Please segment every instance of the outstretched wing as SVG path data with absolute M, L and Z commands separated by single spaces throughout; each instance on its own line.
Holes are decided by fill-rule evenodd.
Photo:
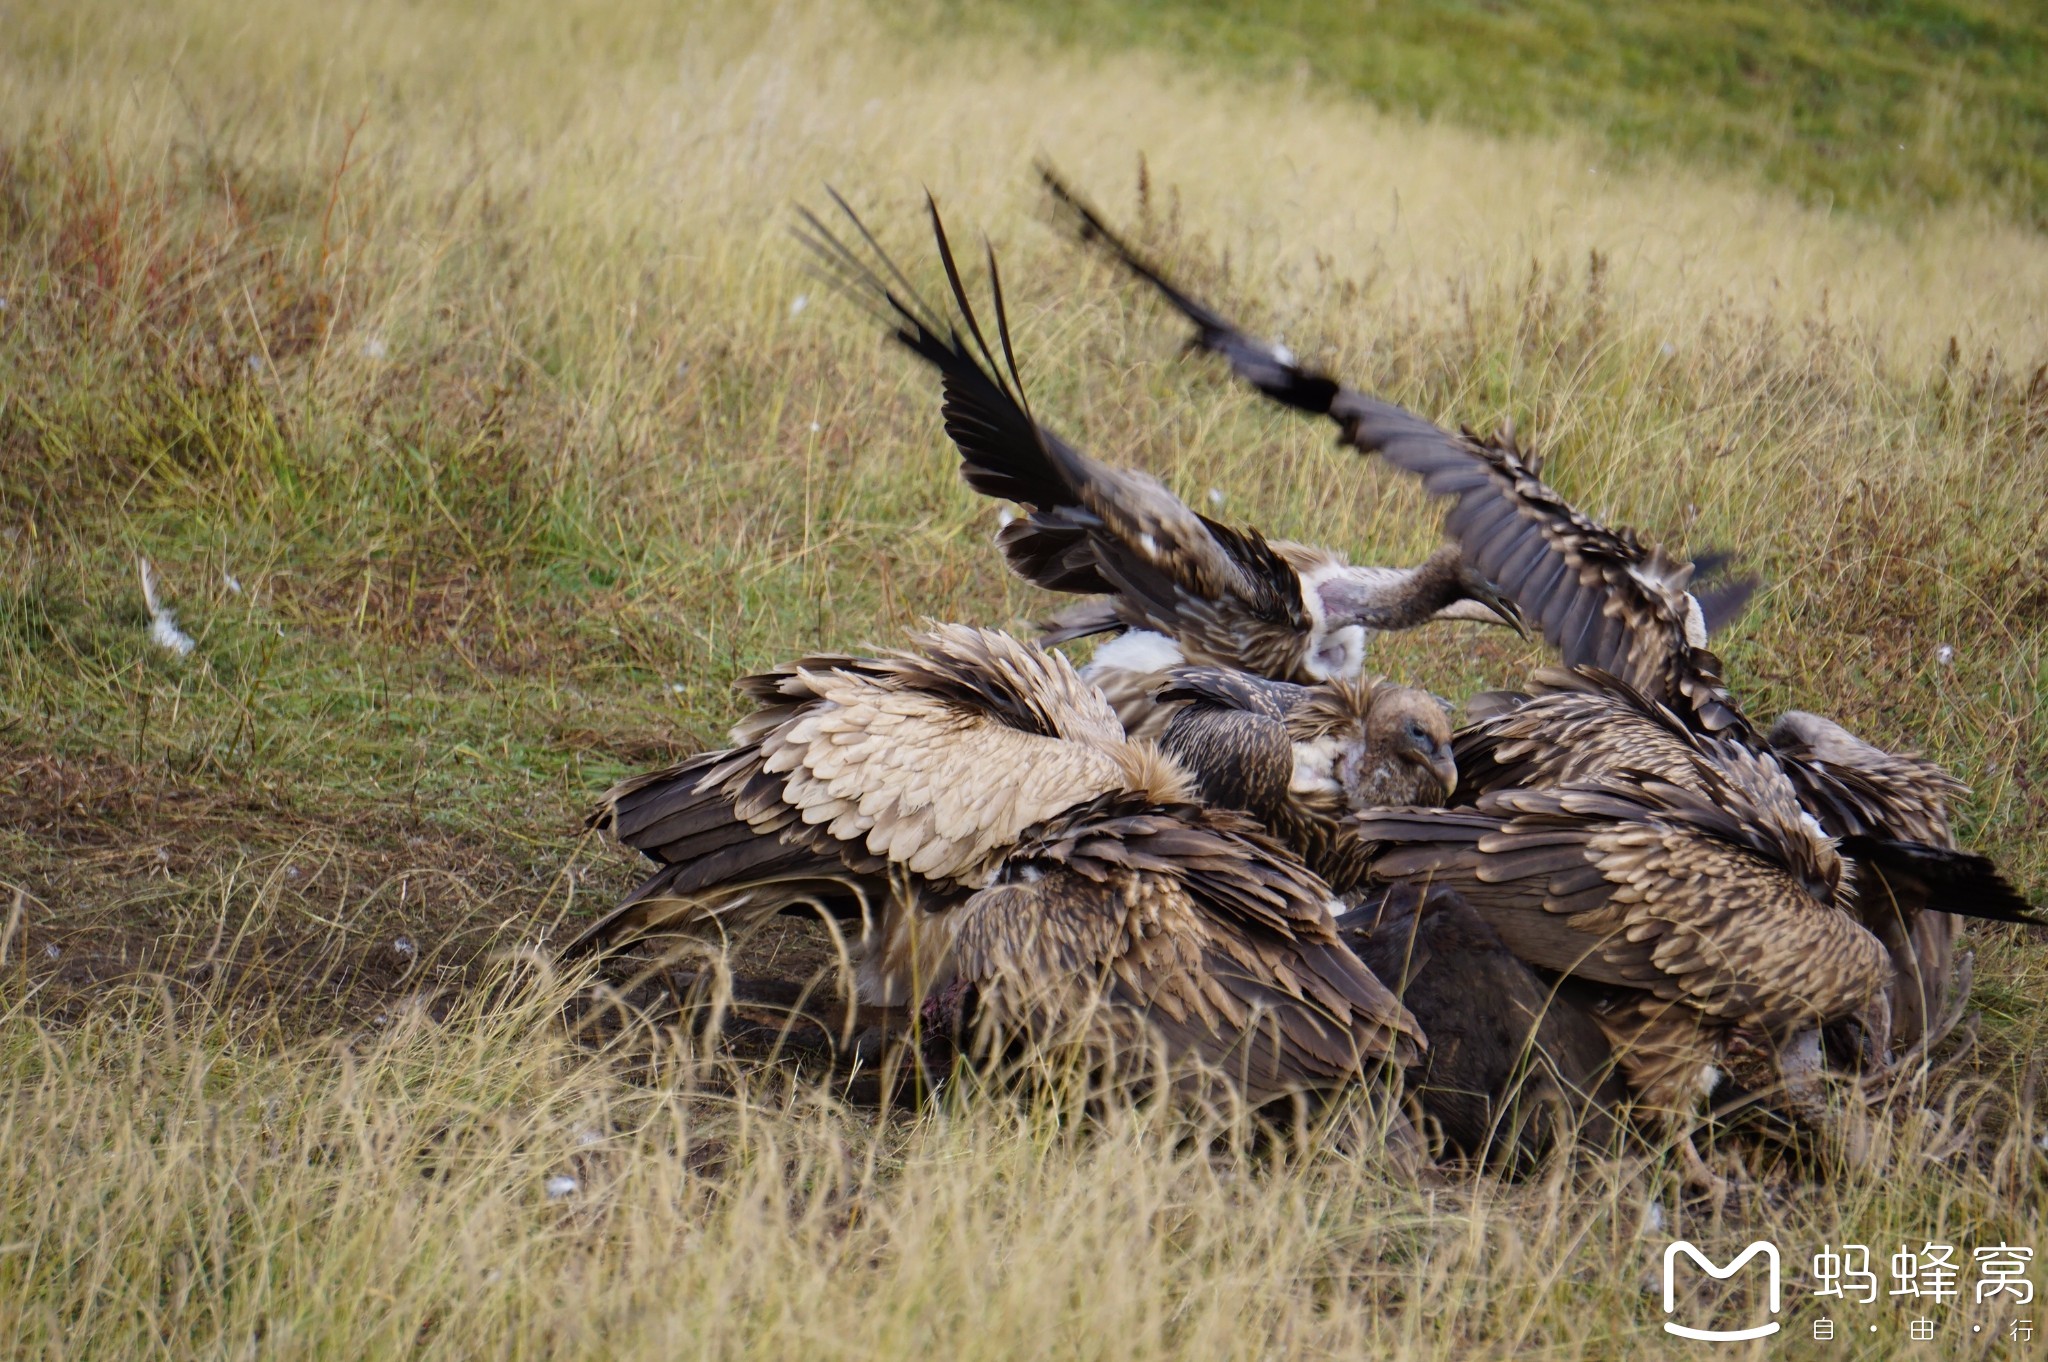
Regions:
M 1158 292 L 1197 328 L 1193 345 L 1224 357 L 1238 376 L 1282 404 L 1336 421 L 1344 441 L 1421 477 L 1428 492 L 1455 499 L 1445 524 L 1473 570 L 1495 585 L 1571 666 L 1593 666 L 1692 716 L 1709 733 L 1739 728 L 1745 722 L 1722 682 L 1718 662 L 1704 647 L 1710 627 L 1738 612 L 1755 583 L 1733 581 L 1698 599 L 1687 591 L 1694 569 L 1624 530 L 1609 529 L 1579 512 L 1542 482 L 1510 437 L 1488 442 L 1468 434 L 1455 435 L 1398 406 L 1362 394 L 1301 365 L 1282 347 L 1256 340 L 1213 309 L 1186 294 L 1119 237 L 1047 168 L 1046 184 L 1083 239 L 1098 244 Z
M 614 915 L 579 938 L 574 950 L 624 933 L 717 914 L 739 890 L 773 882 L 807 889 L 825 878 L 899 877 L 939 884 L 977 884 L 1028 828 L 1126 785 L 1127 770 L 1114 753 L 1124 738 L 1113 711 L 1062 656 L 990 630 L 940 626 L 916 637 L 917 648 L 874 659 L 825 656 L 741 682 L 741 689 L 761 706 L 735 728 L 736 747 L 623 783 L 605 796 L 591 822 L 666 865 L 621 908 L 658 901 L 663 905 Z
M 1889 964 L 1881 943 L 1846 915 L 1813 898 L 1786 868 L 1747 850 L 1736 814 L 1689 792 L 1650 781 L 1633 790 L 1616 785 L 1497 792 L 1472 809 L 1370 811 L 1357 815 L 1362 835 L 1385 845 L 1373 871 L 1382 878 L 1442 884 L 1465 896 L 1517 955 L 1533 964 L 1602 983 L 1643 989 L 1716 1016 L 1773 1026 L 1847 1014 L 1882 986 Z
M 1003 362 L 999 365 L 968 297 L 935 204 L 930 208 L 934 235 L 951 290 L 956 318 L 946 319 L 919 295 L 848 206 L 834 195 L 873 261 L 846 244 L 815 215 L 805 211 L 799 237 L 815 253 L 831 283 L 889 324 L 896 340 L 941 373 L 945 429 L 961 454 L 963 477 L 977 492 L 1018 502 L 1029 512 L 1005 528 L 998 541 L 1013 571 L 1048 590 L 1112 595 L 1120 624 L 1154 629 L 1192 642 L 1191 650 L 1217 657 L 1299 653 L 1310 624 L 1297 571 L 1254 529 L 1233 529 L 1195 513 L 1152 476 L 1103 464 L 1083 454 L 1034 419 L 1014 359 L 994 252 L 989 253 L 989 280 Z

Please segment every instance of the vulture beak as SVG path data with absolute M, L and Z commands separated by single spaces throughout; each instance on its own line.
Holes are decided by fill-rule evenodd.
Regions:
M 1527 619 L 1520 607 L 1495 583 L 1468 565 L 1460 563 L 1459 586 L 1465 598 L 1485 606 L 1503 622 L 1525 638 L 1530 636 Z
M 1530 637 L 1530 630 L 1526 618 L 1518 604 L 1507 596 L 1491 582 L 1480 578 L 1473 597 L 1487 606 L 1524 639 Z
M 1441 785 L 1446 801 L 1455 791 L 1458 784 L 1458 772 L 1452 752 L 1448 745 L 1439 745 L 1429 758 L 1426 764 Z

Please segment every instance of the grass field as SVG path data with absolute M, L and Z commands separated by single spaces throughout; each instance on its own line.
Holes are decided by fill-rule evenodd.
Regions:
M 1442 118 L 1504 134 L 1590 132 L 1623 164 L 1669 154 L 1755 176 L 1813 202 L 1892 217 L 1932 205 L 1971 205 L 2038 228 L 2048 223 L 2048 24 L 2037 6 L 2003 0 L 1917 0 L 1883 4 L 1757 3 L 1752 0 L 1537 0 L 1533 3 L 1345 4 L 1338 0 L 1036 0 L 1032 3 L 961 0 L 945 12 L 970 23 L 995 17 L 1082 50 L 1113 44 L 1150 47 L 1270 78 L 1307 79 L 1352 91 L 1384 109 Z
M 1977 1026 L 1885 1136 L 1890 1166 L 1763 1188 L 1726 1213 L 1684 1204 L 1661 1169 L 1618 1162 L 1515 1186 L 1460 1178 L 1430 1190 L 1322 1146 L 1232 1160 L 1152 1111 L 1077 1124 L 1052 1105 L 973 1100 L 880 1121 L 810 1087 L 667 1049 L 657 1080 L 572 1044 L 557 1020 L 577 981 L 535 973 L 536 948 L 609 902 L 635 871 L 581 832 L 582 810 L 612 778 L 714 742 L 735 716 L 729 681 L 818 644 L 889 643 L 920 616 L 1026 624 L 1051 603 L 1004 579 L 989 545 L 998 512 L 956 483 L 929 384 L 801 271 L 789 210 L 834 182 L 921 268 L 920 186 L 1000 247 L 1038 410 L 1086 447 L 1225 498 L 1225 515 L 1395 562 L 1437 542 L 1414 490 L 1177 358 L 1175 330 L 1044 226 L 1029 167 L 1045 153 L 1195 282 L 1302 352 L 1437 416 L 1538 431 L 1568 495 L 1684 546 L 1732 546 L 1771 583 L 1726 642 L 1738 689 L 1764 715 L 1793 700 L 1947 763 L 1975 787 L 1960 826 L 2039 899 L 2048 891 L 2048 255 L 2018 171 L 1980 170 L 1941 207 L 1890 184 L 1839 216 L 1717 162 L 1719 104 L 1617 164 L 1598 116 L 1515 137 L 1371 110 L 1330 80 L 1021 35 L 1000 15 L 935 10 L 928 23 L 827 2 L 746 14 L 631 4 L 241 6 L 80 3 L 12 10 L 0 85 L 0 766 L 10 817 L 0 823 L 0 1350 L 12 1355 L 878 1355 L 1638 1357 L 1659 1352 L 1656 1258 L 1673 1231 L 1723 1250 L 1769 1235 L 1787 1247 L 1793 1333 L 1814 1310 L 1799 1263 L 1823 1242 L 2025 1242 L 2043 1221 L 2041 944 L 1975 931 Z M 1514 678 L 1540 654 L 1492 633 L 1382 639 L 1375 664 L 1455 695 Z M 146 555 L 192 652 L 152 644 L 136 561 Z M 1835 1356 L 1898 1356 L 1904 1310 L 1880 1304 Z M 2040 122 L 1961 66 L 1953 78 L 2040 145 Z M 1932 1356 L 1980 1346 L 1960 1306 Z

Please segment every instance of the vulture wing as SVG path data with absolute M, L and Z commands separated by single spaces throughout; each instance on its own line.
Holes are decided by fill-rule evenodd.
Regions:
M 571 943 L 572 953 L 624 934 L 679 922 L 705 922 L 735 908 L 773 912 L 822 878 L 875 881 L 891 872 L 933 885 L 981 883 L 1026 830 L 1128 783 L 1127 767 L 1111 752 L 1124 741 L 1114 714 L 1064 657 L 993 631 L 945 625 L 918 637 L 919 648 L 872 660 L 826 656 L 742 682 L 742 690 L 767 704 L 735 729 L 736 747 L 623 783 L 606 796 L 590 821 L 667 865 L 618 910 Z M 791 886 L 779 902 L 763 885 Z
M 1532 675 L 1531 693 L 1472 706 L 1480 715 L 1455 735 L 1454 752 L 1462 789 L 1469 801 L 1490 790 L 1541 787 L 1594 780 L 1623 769 L 1649 774 L 1675 785 L 1698 785 L 1701 754 L 1696 735 L 1674 714 L 1614 677 L 1588 666 L 1575 669 L 1543 668 Z
M 1254 813 L 1271 822 L 1270 815 L 1285 803 L 1294 774 L 1294 748 L 1283 719 L 1205 700 L 1179 706 L 1168 723 L 1161 745 L 1166 754 L 1193 774 L 1205 803 Z
M 1541 481 L 1511 439 L 1492 441 L 1451 433 L 1400 407 L 1370 397 L 1303 367 L 1282 347 L 1255 340 L 1219 313 L 1180 290 L 1118 236 L 1048 169 L 1044 180 L 1085 240 L 1100 244 L 1133 274 L 1150 284 L 1195 326 L 1194 346 L 1222 355 L 1239 377 L 1286 406 L 1335 420 L 1343 441 L 1421 477 L 1428 492 L 1455 499 L 1445 525 L 1474 571 L 1495 585 L 1560 653 L 1567 666 L 1594 666 L 1693 716 L 1709 733 L 1741 728 L 1746 722 L 1722 682 L 1718 660 L 1703 647 L 1711 627 L 1737 614 L 1756 584 L 1739 580 L 1697 599 L 1687 591 L 1694 568 L 1640 542 L 1631 530 L 1611 530 L 1578 512 Z
M 1373 873 L 1393 880 L 1433 880 L 1464 895 L 1517 955 L 1533 964 L 1602 983 L 1640 989 L 1718 1017 L 1772 1027 L 1845 1015 L 1865 1003 L 1885 980 L 1890 963 L 1880 942 L 1847 915 L 1809 892 L 1797 871 L 1796 853 L 1763 854 L 1756 820 L 1695 792 L 1647 779 L 1632 787 L 1619 782 L 1489 793 L 1475 809 L 1368 812 L 1356 815 L 1363 835 L 1384 845 Z
M 1011 348 L 1004 302 L 992 251 L 989 256 L 990 285 L 1004 362 L 999 366 L 968 297 L 935 204 L 930 219 L 958 317 L 947 321 L 916 292 L 849 207 L 833 196 L 874 258 L 873 263 L 842 241 L 818 217 L 805 211 L 800 237 L 822 263 L 830 282 L 888 323 L 896 340 L 941 373 L 945 428 L 961 454 L 963 478 L 979 493 L 1019 502 L 1028 513 L 1003 529 L 998 542 L 1014 572 L 1049 590 L 1112 595 L 1115 612 L 1087 614 L 1087 631 L 1130 626 L 1153 629 L 1182 640 L 1190 653 L 1218 659 L 1256 658 L 1274 670 L 1291 671 L 1312 625 L 1298 573 L 1256 530 L 1231 528 L 1195 513 L 1152 476 L 1103 464 L 1083 454 L 1035 420 L 1029 409 Z M 1062 637 L 1083 635 L 1069 623 Z
M 1107 799 L 1094 811 L 1078 811 L 1019 852 L 1001 881 L 954 908 L 953 967 L 1005 1024 L 1042 1027 L 1101 1017 L 1127 1040 L 1163 1039 L 1172 1058 L 1190 1057 L 1236 1076 L 1255 1101 L 1344 1082 L 1379 1060 L 1409 1063 L 1424 1045 L 1418 1026 L 1393 996 L 1337 937 L 1327 887 L 1293 857 L 1227 812 L 1130 811 Z

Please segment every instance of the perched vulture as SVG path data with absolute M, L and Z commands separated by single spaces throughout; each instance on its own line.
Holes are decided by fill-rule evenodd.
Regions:
M 1048 171 L 1047 184 L 1084 239 L 1100 244 L 1195 325 L 1194 345 L 1225 357 L 1237 375 L 1283 404 L 1334 420 L 1342 441 L 1420 477 L 1428 491 L 1453 500 L 1445 523 L 1471 565 L 1511 597 L 1571 670 L 1547 683 L 1579 698 L 1540 696 L 1518 720 L 1499 719 L 1528 700 L 1521 696 L 1491 697 L 1494 719 L 1484 719 L 1457 743 L 1464 800 L 1481 804 L 1491 792 L 1636 773 L 1656 759 L 1603 732 L 1632 733 L 1645 705 L 1687 737 L 1725 739 L 1710 748 L 1730 761 L 1768 764 L 1855 869 L 1847 890 L 1853 916 L 1884 941 L 1892 963 L 1887 989 L 1892 1025 L 1876 1046 L 1918 1043 L 1950 986 L 1955 926 L 1946 913 L 2022 921 L 2027 906 L 1986 858 L 1955 849 L 1946 807 L 1965 787 L 1930 762 L 1881 751 L 1819 716 L 1788 712 L 1766 735 L 1748 719 L 1727 687 L 1707 636 L 1744 604 L 1754 584 L 1746 579 L 1697 595 L 1689 590 L 1695 570 L 1625 529 L 1610 529 L 1578 511 L 1541 480 L 1512 440 L 1455 435 L 1398 406 L 1371 398 L 1301 366 L 1280 347 L 1261 343 L 1163 278 Z
M 1330 550 L 1265 537 L 1253 528 L 1232 528 L 1193 511 L 1153 476 L 1096 462 L 1041 425 L 1030 412 L 1015 359 L 993 251 L 987 257 L 1000 364 L 970 303 L 935 204 L 930 219 L 958 317 L 949 321 L 919 295 L 849 207 L 834 195 L 873 260 L 844 243 L 816 216 L 805 211 L 799 237 L 816 254 L 831 282 L 890 326 L 895 339 L 941 373 L 944 427 L 960 453 L 963 478 L 976 491 L 1026 508 L 997 538 L 1007 563 L 1020 577 L 1050 591 L 1099 597 L 1058 616 L 1047 636 L 1050 643 L 1130 630 L 1159 636 L 1166 663 L 1226 666 L 1303 684 L 1359 676 L 1368 634 L 1448 618 L 1521 625 L 1513 608 L 1448 545 L 1413 569 L 1352 565 Z
M 1180 668 L 1168 673 L 1153 712 L 1167 714 L 1161 746 L 1190 773 L 1205 804 L 1248 811 L 1342 895 L 1358 887 L 1366 867 L 1366 847 L 1348 817 L 1356 811 L 1389 806 L 1441 804 L 1457 787 L 1450 720 L 1443 706 L 1428 692 L 1383 681 L 1327 681 L 1309 687 L 1220 668 Z
M 1773 756 L 1692 729 L 1617 679 L 1588 672 L 1584 690 L 1539 695 L 1495 723 L 1542 728 L 1547 708 L 1564 708 L 1573 721 L 1597 704 L 1606 710 L 1590 727 L 1599 757 L 1575 750 L 1557 779 L 1492 784 L 1467 808 L 1366 811 L 1354 816 L 1359 835 L 1379 847 L 1370 869 L 1374 877 L 1446 886 L 1463 896 L 1522 961 L 1608 989 L 1594 1017 L 1608 1037 L 1632 1094 L 1678 1136 L 1691 1173 L 1704 1173 L 1688 1132 L 1736 1055 L 1798 1051 L 1823 1025 L 1857 1018 L 1869 1034 L 1886 1035 L 1891 966 L 1883 943 L 1858 919 L 1852 874 Z M 1511 736 L 1466 731 L 1460 741 L 1493 749 L 1489 774 L 1533 776 Z
M 1544 979 L 1508 949 L 1498 934 L 1464 899 L 1447 888 L 1397 883 L 1337 919 L 1347 943 L 1396 991 L 1431 1039 L 1429 1049 L 1407 1073 L 1409 1088 L 1452 1152 L 1525 1171 L 1562 1146 L 1612 1149 L 1624 1129 L 1614 1114 L 1626 1098 L 1607 1040 L 1571 979 Z
M 1150 1043 L 1226 1078 L 1254 1105 L 1288 1093 L 1338 1090 L 1378 1063 L 1411 1064 L 1425 1043 L 1411 1016 L 1336 936 L 1330 888 L 1241 813 L 1200 806 L 1184 773 L 1151 743 L 1129 741 L 1108 705 L 1062 655 L 993 631 L 948 624 L 915 636 L 912 648 L 874 658 L 817 656 L 739 683 L 757 709 L 733 729 L 733 747 L 623 782 L 606 795 L 590 821 L 660 865 L 644 884 L 567 948 L 573 954 L 656 931 L 725 935 L 792 906 L 813 905 L 860 924 L 854 987 L 861 1003 L 924 1006 L 957 1026 L 968 1012 L 1000 1034 L 1079 1034 L 1119 1055 L 1150 1053 Z

